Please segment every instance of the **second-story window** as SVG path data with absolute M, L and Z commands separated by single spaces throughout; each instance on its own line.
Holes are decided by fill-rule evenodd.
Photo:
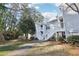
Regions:
M 43 26 L 44 25 L 41 25 L 41 29 Z
M 43 31 L 40 31 L 42 36 L 43 32 Z
M 63 18 L 59 20 L 61 21 L 60 22 L 61 28 L 64 28 Z
M 46 30 L 50 29 L 50 27 L 48 26 L 46 26 Z

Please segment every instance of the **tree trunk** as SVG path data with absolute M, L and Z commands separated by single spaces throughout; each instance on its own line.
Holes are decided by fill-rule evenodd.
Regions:
M 55 38 L 57 42 L 58 40 L 58 33 L 56 33 Z
M 28 34 L 25 34 L 26 39 L 28 39 Z
M 32 35 L 28 33 L 28 39 L 31 40 Z
M 1 32 L 0 35 L 0 41 L 4 41 L 5 39 L 4 40 L 4 36 Z

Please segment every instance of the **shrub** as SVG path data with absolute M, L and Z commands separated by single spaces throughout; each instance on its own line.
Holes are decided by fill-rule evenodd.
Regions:
M 74 45 L 75 42 L 79 42 L 79 35 L 73 35 L 68 37 L 67 38 L 67 39 L 69 43 L 73 43 Z
M 17 39 L 19 35 L 20 35 L 22 34 L 18 31 L 5 31 L 7 32 L 3 32 L 3 33 L 5 40 L 10 40 Z
M 64 41 L 64 38 L 60 36 L 58 38 L 59 41 Z
M 9 40 L 14 39 L 14 33 L 13 32 L 5 31 L 7 32 L 3 32 L 3 33 L 5 40 Z
M 0 41 L 4 41 L 5 40 L 4 37 L 3 33 L 0 32 Z
M 49 41 L 54 41 L 55 40 L 55 36 L 52 36 L 52 37 L 47 40 Z
M 22 35 L 24 34 L 20 31 L 16 31 L 14 35 L 15 35 L 15 39 L 16 39 L 21 35 Z
M 31 37 L 30 40 L 39 40 L 39 39 L 35 37 Z

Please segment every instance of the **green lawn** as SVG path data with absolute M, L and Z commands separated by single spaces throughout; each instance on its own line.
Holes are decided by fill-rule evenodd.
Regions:
M 11 41 L 7 43 L 5 43 L 10 45 L 7 45 L 1 44 L 5 46 L 0 46 L 0 56 L 7 55 L 7 53 L 8 53 L 19 48 L 18 46 L 22 44 L 28 43 L 25 41 L 13 41 L 15 42 Z M 9 44 L 10 42 L 11 44 Z
M 17 48 L 19 48 L 15 45 L 11 45 L 7 46 L 4 46 L 0 47 L 0 56 L 5 55 L 9 52 L 16 49 Z

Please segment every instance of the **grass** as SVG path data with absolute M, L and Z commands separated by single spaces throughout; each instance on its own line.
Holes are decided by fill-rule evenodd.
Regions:
M 18 46 L 10 45 L 8 46 L 4 46 L 0 47 L 0 56 L 5 55 L 11 51 L 16 49 L 17 47 Z
M 2 56 L 6 55 L 9 51 L 0 51 L 0 56 Z
M 79 47 L 72 46 L 70 44 L 59 43 L 59 42 L 52 42 L 51 41 L 47 43 L 47 42 L 43 42 L 43 43 L 41 43 L 40 45 L 44 45 L 44 46 L 39 46 L 38 44 L 37 46 L 34 47 L 36 47 L 26 50 L 26 52 L 25 51 L 26 55 L 33 55 L 34 56 L 34 55 L 40 55 L 43 56 L 44 55 L 45 56 L 45 55 L 48 56 L 49 55 L 49 56 L 72 56 L 72 55 L 79 55 L 78 51 L 79 52 Z M 4 56 L 4 55 L 7 55 L 9 52 L 12 52 L 13 50 L 17 50 L 23 47 L 19 47 L 21 45 L 26 43 L 30 43 L 30 41 L 16 41 L 16 40 L 14 40 L 7 43 L 5 43 L 10 45 L 4 45 L 4 46 L 0 46 L 0 56 Z M 31 41 L 31 43 L 33 42 Z M 9 43 L 10 43 L 10 44 Z M 49 44 L 50 43 L 50 44 Z M 20 50 L 21 51 L 21 50 Z M 27 53 L 26 52 L 27 52 Z M 15 53 L 16 54 L 16 53 Z
M 24 44 L 28 42 L 26 41 L 19 41 L 13 40 L 11 41 L 3 43 L 5 44 L 2 43 L 3 46 L 0 46 L 0 56 L 8 55 L 6 54 L 8 53 L 19 48 L 18 46 L 22 44 Z M 6 45 L 7 44 L 9 45 Z

